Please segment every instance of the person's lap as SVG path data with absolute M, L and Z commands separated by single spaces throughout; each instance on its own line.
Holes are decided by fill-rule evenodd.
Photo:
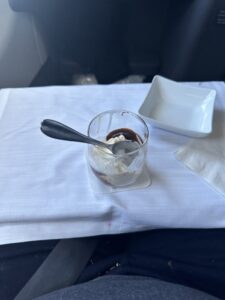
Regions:
M 104 274 L 119 275 L 132 275 L 147 276 L 195 288 L 219 297 L 225 298 L 225 229 L 197 230 L 177 229 L 171 230 L 155 230 L 132 234 L 124 236 L 125 242 L 120 254 L 108 256 L 104 263 L 100 260 L 96 263 L 89 266 L 81 275 L 79 283 Z M 120 242 L 122 237 L 120 235 Z
M 53 300 L 57 299 L 64 300 L 88 300 L 92 299 L 97 300 L 130 300 L 128 299 L 153 300 L 157 299 L 164 300 L 213 300 L 217 300 L 219 299 L 205 293 L 188 287 L 155 279 L 148 277 L 127 275 L 105 275 L 94 280 L 59 290 L 34 299 L 35 300 Z
M 150 276 L 190 286 L 213 294 L 225 298 L 225 230 L 162 230 L 143 233 L 132 237 L 129 244 L 127 254 L 124 260 L 124 269 L 128 274 L 132 274 Z
M 105 274 L 112 275 L 129 275 L 144 276 L 161 280 L 180 284 L 201 290 L 221 298 L 225 298 L 225 229 L 205 230 L 188 230 L 175 229 L 171 230 L 156 230 L 130 234 L 104 237 L 98 248 L 95 252 L 89 264 L 82 273 L 77 283 L 86 282 Z M 17 245 L 11 253 L 6 252 L 7 247 L 0 247 L 0 252 L 1 264 L 11 266 L 2 270 L 1 277 L 9 280 L 10 272 L 15 272 L 17 266 L 15 262 L 18 257 L 21 250 L 21 245 Z M 34 263 L 35 255 L 41 254 L 38 248 L 34 251 L 29 251 L 22 256 L 22 265 L 28 266 Z M 15 273 L 10 276 L 16 280 L 18 273 Z M 17 284 L 11 280 L 9 285 Z M 1 299 L 6 299 L 3 292 Z M 32 258 L 29 254 L 32 253 Z

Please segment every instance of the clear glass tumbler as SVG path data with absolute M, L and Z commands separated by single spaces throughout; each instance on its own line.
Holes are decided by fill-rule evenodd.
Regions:
M 88 129 L 88 136 L 101 141 L 109 143 L 114 143 L 120 140 L 128 139 L 138 143 L 138 149 L 132 152 L 123 154 L 116 155 L 112 153 L 105 148 L 91 145 L 88 145 L 87 154 L 87 160 L 90 168 L 98 178 L 106 184 L 116 187 L 120 187 L 132 185 L 137 180 L 143 169 L 146 157 L 149 134 L 148 127 L 142 118 L 136 114 L 125 110 L 112 110 L 103 112 L 96 116 L 90 123 Z

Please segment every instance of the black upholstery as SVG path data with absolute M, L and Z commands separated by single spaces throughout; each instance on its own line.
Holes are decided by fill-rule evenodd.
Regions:
M 26 11 L 33 15 L 41 31 L 52 61 L 60 63 L 65 72 L 65 66 L 71 66 L 71 74 L 75 71 L 77 64 L 87 72 L 95 73 L 100 83 L 106 83 L 113 82 L 131 73 L 148 75 L 150 80 L 157 73 L 176 80 L 196 81 L 211 80 L 225 80 L 225 74 L 225 12 L 225 0 L 116 0 L 112 1 L 94 0 L 9 0 L 11 7 L 17 11 Z M 52 69 L 61 69 L 57 67 Z
M 176 80 L 193 81 L 200 81 L 221 80 L 225 79 L 225 0 L 197 0 L 193 1 L 187 0 L 176 0 L 172 3 L 169 23 L 172 25 L 168 27 L 167 36 L 163 48 L 161 74 Z

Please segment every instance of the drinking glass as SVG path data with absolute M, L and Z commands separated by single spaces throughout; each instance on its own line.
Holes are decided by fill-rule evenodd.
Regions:
M 137 150 L 127 153 L 116 155 L 112 153 L 108 150 L 102 147 L 90 145 L 87 146 L 87 160 L 90 168 L 99 179 L 106 184 L 116 187 L 122 187 L 131 185 L 135 182 L 142 172 L 145 162 L 148 144 L 149 133 L 148 128 L 144 120 L 138 115 L 132 112 L 124 110 L 111 110 L 100 113 L 91 120 L 88 129 L 88 136 L 101 141 L 110 143 L 114 141 L 116 137 L 120 139 L 122 134 L 127 139 L 134 139 L 138 144 Z M 115 138 L 110 139 L 111 135 Z

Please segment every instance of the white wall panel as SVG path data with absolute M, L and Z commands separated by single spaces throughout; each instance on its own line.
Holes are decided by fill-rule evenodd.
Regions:
M 17 13 L 11 10 L 8 3 L 8 0 L 0 0 L 0 88 L 7 87 L 17 87 L 28 86 L 46 60 L 46 53 L 39 34 L 31 16 L 24 13 Z

